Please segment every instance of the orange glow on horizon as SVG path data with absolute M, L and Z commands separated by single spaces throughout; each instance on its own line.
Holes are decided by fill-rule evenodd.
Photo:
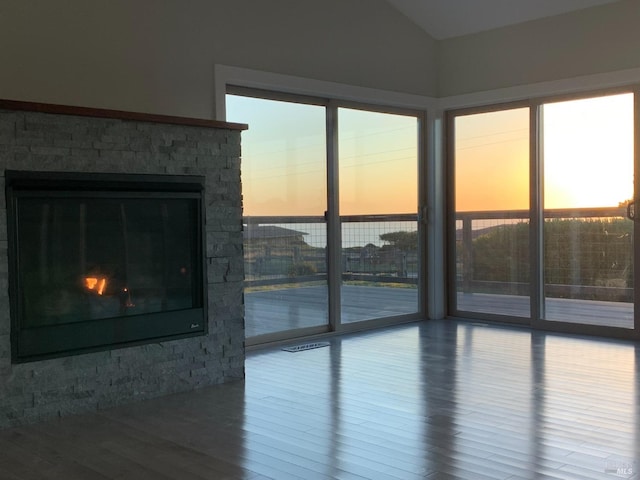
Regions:
M 540 137 L 541 177 L 544 208 L 616 207 L 633 196 L 633 94 L 621 94 L 544 104 Z M 229 120 L 249 123 L 253 128 L 243 135 L 243 190 L 244 216 L 322 216 L 327 208 L 327 184 L 325 114 L 324 107 L 250 98 L 229 95 L 227 101 Z M 415 213 L 417 209 L 417 131 L 415 118 L 341 108 L 339 112 L 338 151 L 340 215 Z M 528 210 L 530 201 L 530 108 L 524 107 L 458 116 L 455 120 L 455 211 Z
M 252 126 L 242 137 L 242 167 L 243 208 L 245 216 L 323 216 L 327 208 L 327 167 L 326 110 L 320 106 L 227 95 L 227 120 L 247 122 Z M 418 201 L 417 193 L 418 179 L 418 122 L 415 117 L 340 107 L 338 114 L 338 151 L 340 215 L 416 213 Z
M 616 207 L 633 197 L 634 155 L 633 112 L 633 94 L 616 95 L 544 104 L 542 110 L 540 153 L 542 167 L 543 207 L 549 209 Z M 457 212 L 474 211 L 526 210 L 529 206 L 530 170 L 529 108 L 514 109 L 458 116 L 455 120 L 455 208 Z
M 529 108 L 520 108 L 509 110 L 484 113 L 458 117 L 455 124 L 455 171 L 456 211 L 527 210 L 529 205 Z

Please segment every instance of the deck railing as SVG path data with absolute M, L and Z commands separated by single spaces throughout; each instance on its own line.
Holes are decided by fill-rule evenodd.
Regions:
M 549 209 L 543 211 L 544 225 L 543 243 L 545 295 L 552 297 L 630 301 L 633 291 L 632 251 L 633 245 L 632 222 L 626 219 L 626 207 L 611 208 Z M 529 277 L 530 271 L 529 234 L 530 212 L 526 210 L 456 212 L 456 280 L 458 292 L 530 295 Z M 247 285 L 254 286 L 296 282 L 326 281 L 326 219 L 321 216 L 245 216 L 245 273 Z M 416 234 L 414 244 L 393 245 L 380 239 L 380 235 L 391 232 L 417 230 L 417 215 L 362 215 L 342 217 L 342 281 L 358 280 L 418 284 L 418 245 Z
M 260 286 L 295 282 L 326 281 L 326 220 L 322 216 L 248 216 L 243 218 L 244 227 L 245 271 L 245 285 L 250 286 Z M 395 214 L 391 215 L 362 215 L 341 217 L 342 233 L 341 267 L 343 281 L 387 282 L 417 284 L 418 276 L 417 214 Z M 415 237 L 414 245 L 407 243 L 395 245 L 380 238 L 383 234 L 399 231 L 412 232 Z
M 550 209 L 543 211 L 543 243 L 545 295 L 551 297 L 624 301 L 631 301 L 633 292 L 633 243 L 632 222 L 626 219 L 626 207 L 608 208 Z M 530 214 L 528 210 L 461 212 L 456 213 L 456 278 L 458 291 L 470 293 L 499 293 L 517 295 L 529 295 L 529 226 Z

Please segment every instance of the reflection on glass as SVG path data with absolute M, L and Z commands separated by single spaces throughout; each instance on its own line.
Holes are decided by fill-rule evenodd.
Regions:
M 614 433 L 606 435 L 582 435 L 580 441 L 580 447 L 593 452 L 608 452 L 597 464 L 604 477 L 619 478 L 633 478 L 638 466 L 638 422 L 628 422 L 637 412 L 638 399 L 636 390 L 638 383 L 638 366 L 635 362 L 636 347 L 633 343 L 591 341 L 574 338 L 570 339 L 546 334 L 539 349 L 543 353 L 542 384 L 537 384 L 535 390 L 542 390 L 544 395 L 543 438 L 544 447 L 557 442 L 571 441 L 570 437 L 575 435 L 573 428 L 565 430 L 567 415 L 571 415 L 571 425 L 587 425 L 595 423 L 593 417 L 588 417 L 595 411 L 604 420 L 607 430 Z M 578 390 L 580 407 L 574 407 Z M 550 438 L 562 434 L 562 438 Z
M 550 320 L 633 328 L 633 222 L 625 218 L 626 206 L 633 196 L 633 94 L 625 94 L 548 104 L 543 106 L 544 170 L 544 245 L 545 319 Z
M 244 228 L 245 296 L 245 336 L 250 337 L 288 330 L 325 325 L 328 317 L 326 254 L 326 225 L 323 223 L 251 224 L 251 217 L 246 217 Z
M 292 216 L 309 215 L 322 216 L 326 209 L 326 158 L 325 107 L 239 96 L 227 95 L 227 120 L 247 123 L 250 127 L 242 136 L 242 183 L 244 216 Z
M 20 245 L 18 254 L 22 323 L 25 328 L 186 309 L 202 306 L 194 287 L 197 283 L 199 268 L 197 264 L 197 204 L 190 199 L 161 199 L 41 198 L 20 198 L 17 207 Z
M 456 237 L 455 241 L 457 310 L 523 317 L 530 317 L 529 202 L 529 108 L 519 108 L 456 117 L 454 127 Z
M 417 219 L 418 119 L 414 117 L 341 108 L 338 112 L 339 140 L 340 212 L 342 224 L 342 262 L 341 321 L 345 323 L 416 313 L 418 309 L 418 228 Z
M 242 137 L 242 174 L 244 221 L 245 302 L 245 334 L 247 338 L 302 328 L 328 325 L 328 296 L 326 266 L 326 230 L 324 215 L 326 208 L 326 144 L 324 107 L 232 95 L 226 97 L 227 119 L 249 124 L 250 128 Z

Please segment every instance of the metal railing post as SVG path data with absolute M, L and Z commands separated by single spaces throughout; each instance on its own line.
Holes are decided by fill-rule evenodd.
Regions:
M 473 244 L 472 221 L 472 217 L 465 215 L 462 218 L 463 225 L 462 232 L 463 256 L 462 274 L 463 276 L 462 281 L 463 293 L 470 293 L 472 290 L 471 283 L 473 279 Z

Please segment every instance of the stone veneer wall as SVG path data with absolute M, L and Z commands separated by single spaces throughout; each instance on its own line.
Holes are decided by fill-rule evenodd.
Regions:
M 75 413 L 93 411 L 123 403 L 208 386 L 244 376 L 243 266 L 240 173 L 240 130 L 230 128 L 222 129 L 127 120 L 0 109 L 0 428 Z M 155 174 L 185 174 L 206 176 L 206 263 L 208 283 L 208 335 L 21 364 L 11 364 L 7 245 L 7 220 L 4 173 L 6 169 L 21 170 Z

